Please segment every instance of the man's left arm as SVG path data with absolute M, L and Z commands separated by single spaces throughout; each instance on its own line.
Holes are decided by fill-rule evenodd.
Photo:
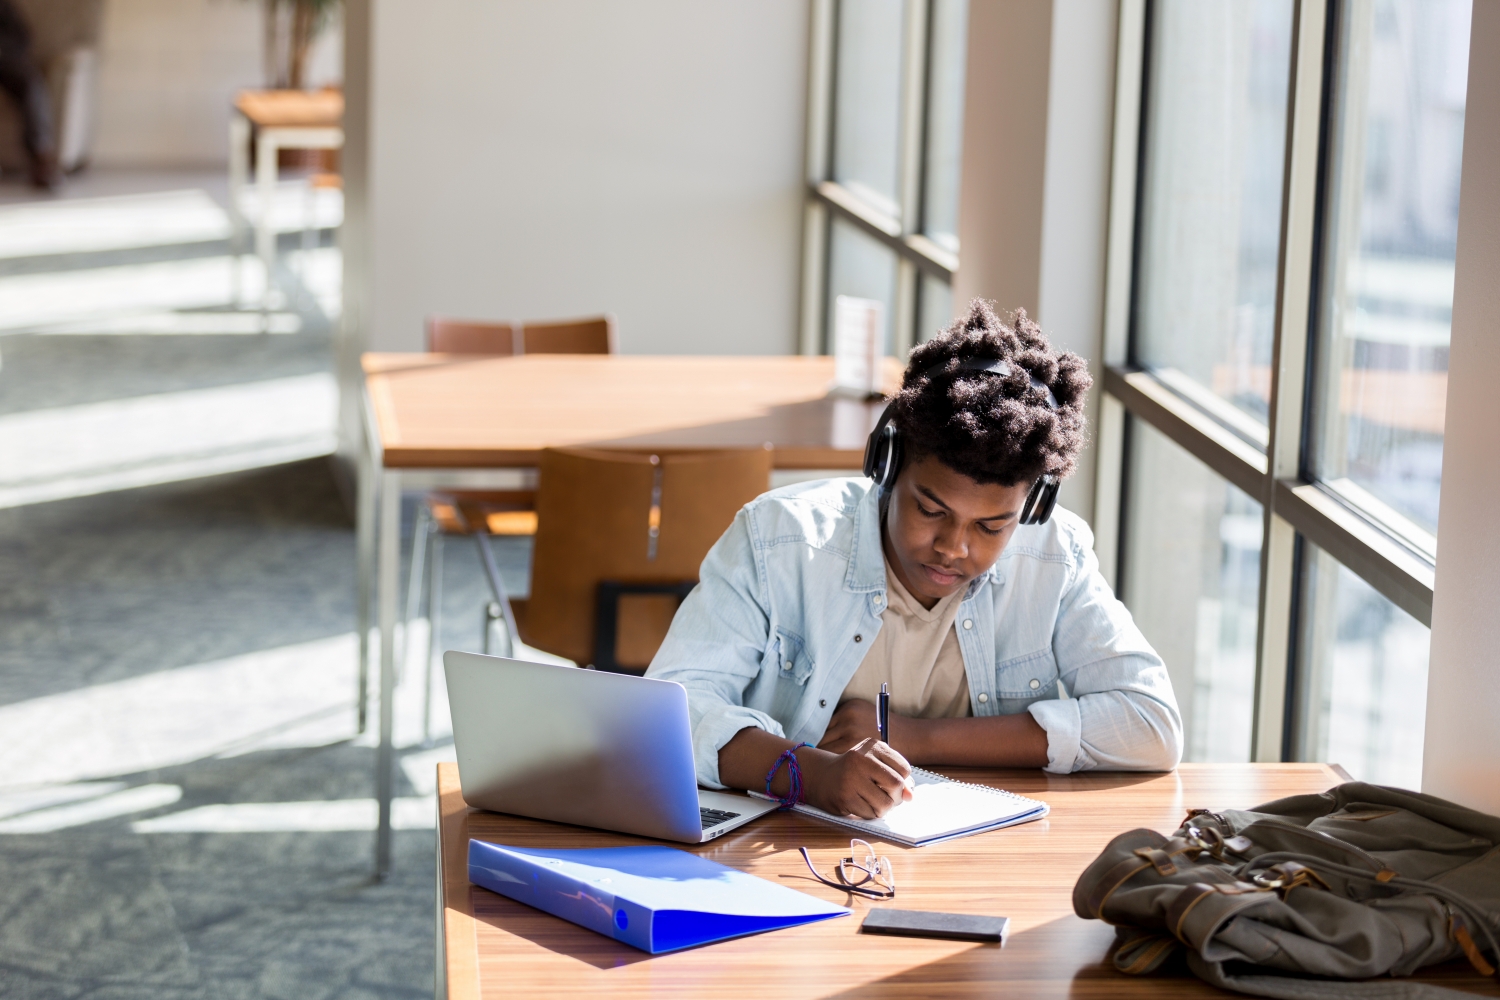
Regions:
M 1047 770 L 1062 773 L 1093 769 L 1157 771 L 1172 770 L 1183 753 L 1181 719 L 1166 667 L 1100 573 L 1087 533 L 1074 539 L 1076 571 L 1062 597 L 1052 644 L 1061 680 L 1070 698 L 1041 700 L 1029 706 L 1029 715 L 1047 733 Z

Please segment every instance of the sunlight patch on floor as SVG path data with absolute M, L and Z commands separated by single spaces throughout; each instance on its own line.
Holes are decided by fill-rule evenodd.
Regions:
M 141 312 L 258 304 L 264 292 L 264 272 L 258 259 L 248 256 L 241 258 L 227 255 L 0 277 L 0 331 L 17 332 Z
M 40 331 L 50 335 L 143 335 L 147 336 L 295 334 L 301 332 L 303 325 L 301 317 L 294 313 L 284 312 L 195 310 L 191 311 L 152 311 L 97 318 L 80 322 L 48 327 Z
M 331 454 L 336 444 L 338 389 L 333 374 L 317 373 L 279 379 L 17 413 L 0 416 L 0 508 L 187 479 Z
M 0 834 L 28 834 L 47 833 L 173 805 L 182 798 L 181 786 L 166 784 L 145 784 L 58 806 L 26 812 L 0 821 Z
M 378 803 L 374 798 L 361 799 L 293 802 L 214 804 L 133 822 L 130 829 L 137 833 L 227 833 L 373 831 L 377 827 Z M 394 829 L 433 829 L 436 825 L 436 797 L 398 797 L 392 801 L 392 825 Z
M 128 195 L 29 202 L 0 206 L 0 259 L 96 252 L 219 241 L 231 238 L 231 222 L 227 213 L 208 193 L 198 188 Z M 343 193 L 335 189 L 310 190 L 305 179 L 281 180 L 274 191 L 271 220 L 276 232 L 337 228 L 343 220 Z M 251 188 L 241 199 L 242 211 L 252 226 L 261 213 L 259 191 Z M 245 236 L 246 246 L 253 237 Z

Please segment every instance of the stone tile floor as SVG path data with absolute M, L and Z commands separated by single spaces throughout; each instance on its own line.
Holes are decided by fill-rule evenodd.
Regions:
M 429 803 L 432 762 L 451 752 L 440 671 L 434 681 L 433 747 L 420 747 L 423 670 L 409 661 L 397 697 L 400 796 L 416 807 L 396 832 L 394 869 L 383 884 L 371 880 L 374 747 L 354 726 L 354 529 L 326 458 L 136 487 L 0 508 L 0 996 L 9 1000 L 165 998 L 344 998 L 429 996 L 433 987 L 433 836 Z M 331 371 L 328 294 L 289 298 L 299 333 L 260 335 L 198 333 L 123 332 L 107 310 L 88 319 L 106 331 L 98 334 L 0 322 L 0 424 L 0 467 L 7 447 L 21 447 L 36 415 L 310 375 Z M 65 272 L 96 293 L 89 270 L 224 254 L 227 243 L 0 259 L 0 282 Z M 472 548 L 448 542 L 442 646 L 477 648 L 483 586 Z M 223 201 L 214 178 L 96 178 L 72 186 L 69 197 L 201 188 Z M 126 327 L 166 315 L 167 329 L 192 328 L 199 316 L 169 295 L 124 317 Z M 530 551 L 514 544 L 500 551 L 507 582 L 524 594 Z M 26 195 L 0 184 L 0 204 L 21 203 Z M 26 470 L 0 468 L 0 479 L 24 477 Z

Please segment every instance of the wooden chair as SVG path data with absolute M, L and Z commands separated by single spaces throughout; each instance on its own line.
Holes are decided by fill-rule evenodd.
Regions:
M 517 629 L 509 613 L 510 603 L 488 542 L 489 536 L 530 536 L 536 533 L 535 493 L 530 491 L 445 493 L 428 495 L 418 509 L 410 566 L 405 621 L 410 622 L 420 614 L 425 593 L 430 630 L 425 678 L 424 743 L 430 739 L 431 666 L 437 657 L 441 616 L 443 539 L 448 534 L 474 537 L 492 594 L 484 609 L 484 651 L 488 653 L 494 623 L 506 619 L 506 652 L 511 654 Z M 523 323 L 457 320 L 434 316 L 425 321 L 428 352 L 483 355 L 614 353 L 616 341 L 613 315 L 582 319 Z
M 530 599 L 513 602 L 513 616 L 525 644 L 605 671 L 643 673 L 658 649 L 680 602 L 697 582 L 701 562 L 743 505 L 768 489 L 772 454 L 767 448 L 669 455 L 581 449 L 547 449 L 541 459 L 537 509 L 538 523 L 533 555 Z
M 508 322 L 466 321 L 433 316 L 426 320 L 426 334 L 427 350 L 432 353 L 509 356 L 521 353 L 516 327 Z
M 426 328 L 428 351 L 438 353 L 505 356 L 525 354 L 607 354 L 616 352 L 615 322 L 611 315 L 583 319 L 514 324 L 507 321 L 472 321 L 429 316 Z
M 521 354 L 612 354 L 617 352 L 614 316 L 604 316 L 577 320 L 523 323 L 520 328 Z

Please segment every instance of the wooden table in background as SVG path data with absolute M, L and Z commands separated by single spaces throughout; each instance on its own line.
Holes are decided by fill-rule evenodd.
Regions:
M 888 845 L 899 893 L 890 904 L 855 899 L 809 879 L 797 848 L 804 845 L 825 868 L 847 851 L 851 832 L 791 814 L 773 814 L 699 848 L 673 845 L 854 909 L 853 915 L 655 957 L 469 883 L 465 864 L 470 837 L 520 847 L 594 847 L 644 843 L 640 838 L 474 810 L 462 801 L 456 764 L 438 765 L 438 997 L 465 1000 L 506 997 L 755 997 L 776 1000 L 845 997 L 1137 997 L 1226 996 L 1186 974 L 1139 978 L 1123 976 L 1107 961 L 1114 928 L 1073 914 L 1070 895 L 1077 878 L 1114 835 L 1136 827 L 1174 831 L 1190 807 L 1242 808 L 1287 795 L 1322 791 L 1345 778 L 1323 764 L 1184 765 L 1169 774 L 1098 773 L 1060 776 L 1043 772 L 943 770 L 955 778 L 1001 787 L 1048 802 L 1052 813 L 1036 823 L 916 849 Z M 1002 915 L 1012 919 L 1005 947 L 988 944 L 860 935 L 859 926 L 871 906 Z M 1500 991 L 1460 962 L 1432 969 L 1422 980 L 1493 996 Z
M 278 153 L 281 148 L 306 149 L 339 149 L 345 142 L 341 124 L 344 111 L 343 92 L 331 88 L 317 91 L 285 90 L 246 90 L 237 94 L 229 127 L 229 203 L 234 251 L 239 254 L 244 222 L 241 198 L 244 187 L 253 132 L 256 142 L 255 176 L 259 203 L 255 247 L 264 267 L 266 296 L 270 291 L 275 253 L 275 231 L 272 217 L 278 171 Z
M 360 725 L 363 730 L 372 577 L 380 627 L 381 738 L 377 761 L 377 799 L 380 806 L 376 845 L 376 873 L 383 876 L 389 865 L 393 754 L 391 739 L 400 501 L 402 490 L 460 489 L 535 490 L 537 461 L 545 447 L 572 446 L 670 451 L 771 447 L 774 452 L 772 485 L 827 475 L 858 475 L 866 439 L 883 404 L 827 396 L 834 372 L 832 357 L 765 356 L 753 357 L 578 355 L 487 357 L 423 354 L 365 354 L 362 360 L 366 386 L 358 516 L 358 620 L 361 670 Z M 892 391 L 899 383 L 901 365 L 887 358 L 886 385 Z

